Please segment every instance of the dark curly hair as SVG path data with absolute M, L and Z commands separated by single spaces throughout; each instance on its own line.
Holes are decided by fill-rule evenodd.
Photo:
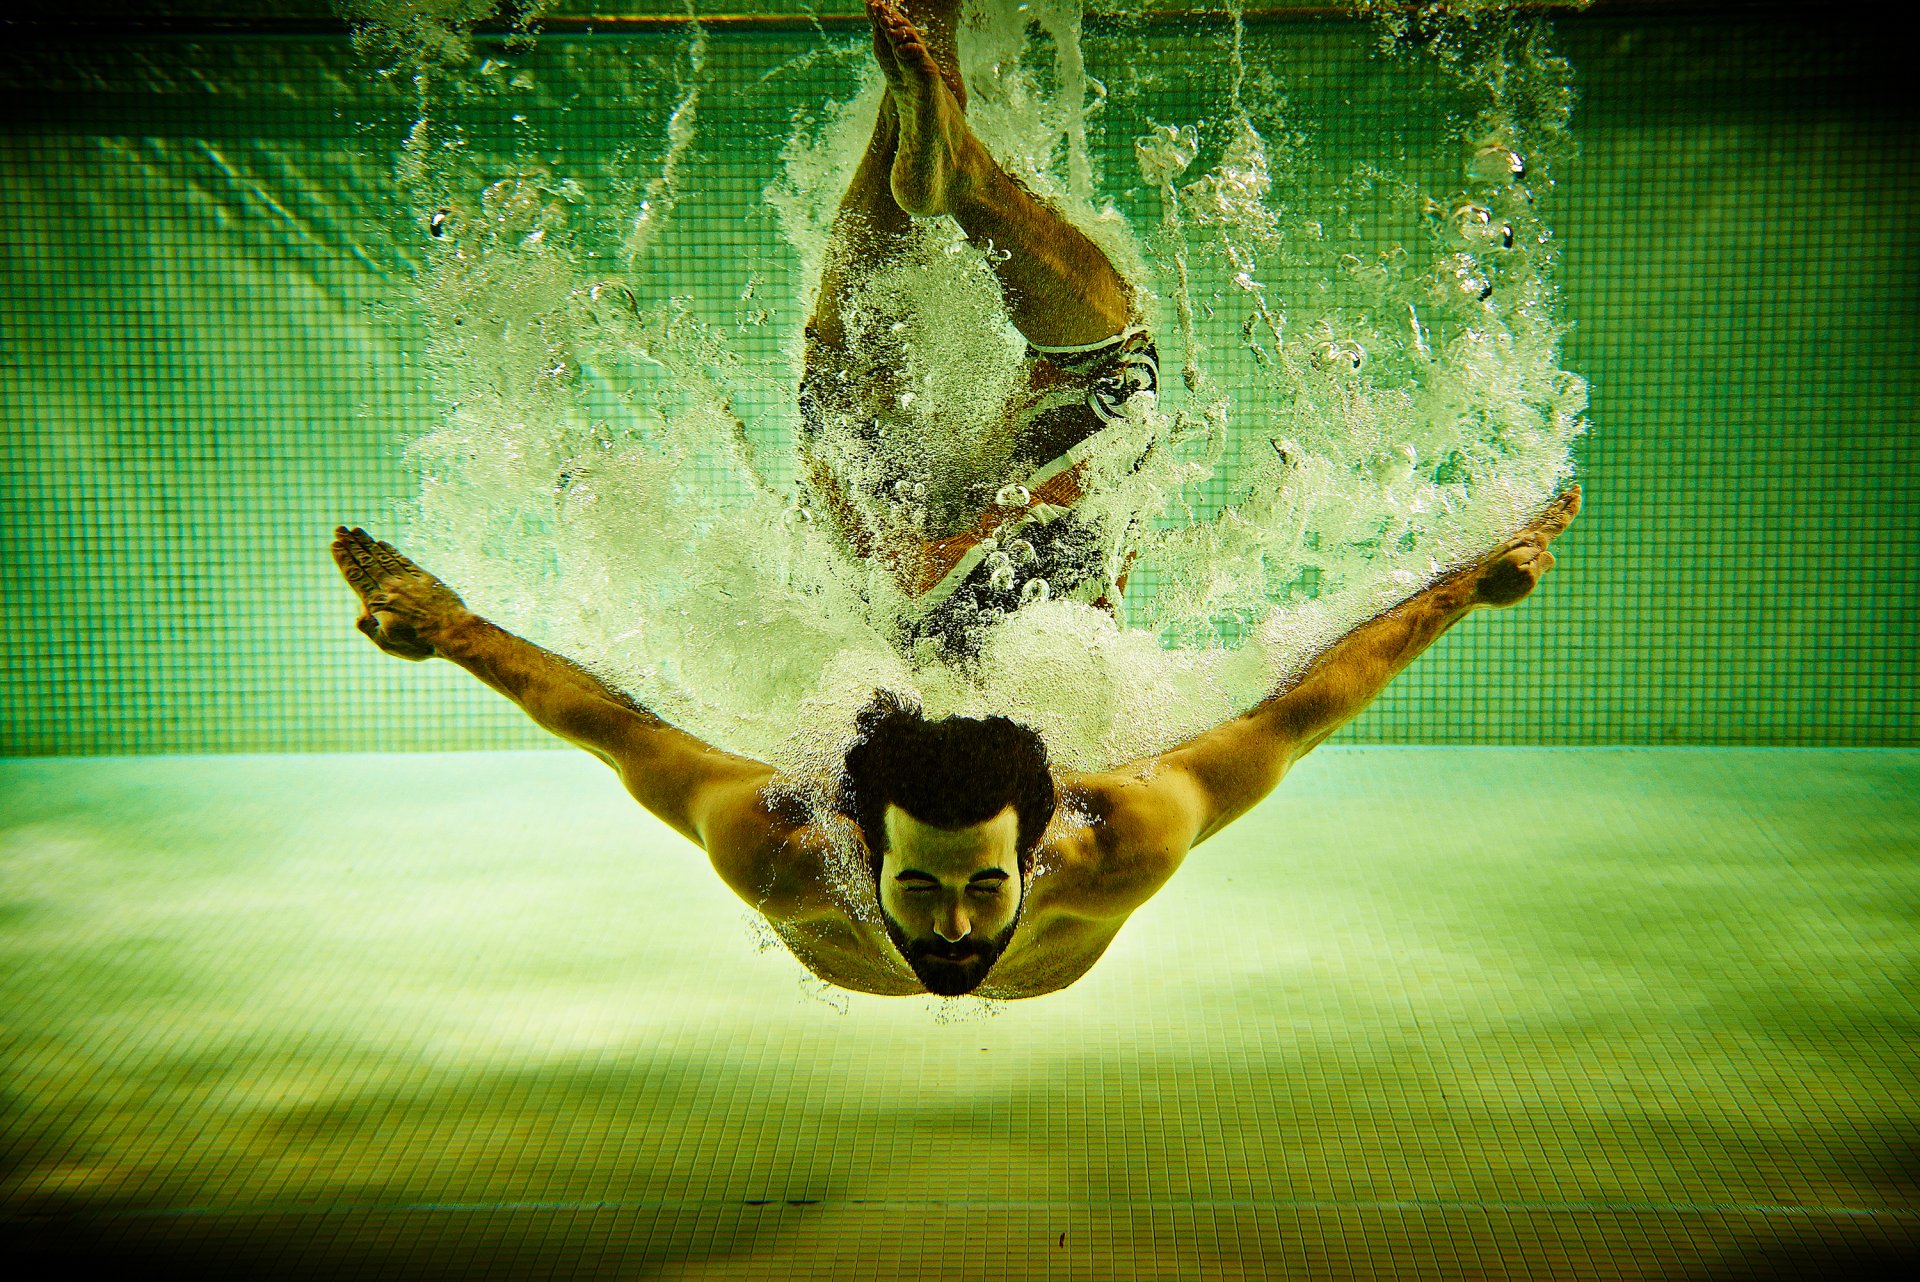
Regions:
M 846 753 L 837 809 L 857 823 L 866 837 L 876 877 L 886 849 L 885 810 L 890 802 L 926 825 L 952 829 L 987 821 L 1012 804 L 1018 815 L 1017 849 L 1023 881 L 1030 872 L 1032 854 L 1055 810 L 1056 794 L 1044 743 L 1034 730 L 999 715 L 983 719 L 952 716 L 928 722 L 919 706 L 893 691 L 878 691 L 856 718 L 857 739 Z

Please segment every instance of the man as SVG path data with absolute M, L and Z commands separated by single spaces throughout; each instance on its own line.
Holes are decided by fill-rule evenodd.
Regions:
M 1236 718 L 1158 756 L 1103 773 L 1055 772 L 1037 734 L 1004 718 L 927 720 L 901 697 L 880 692 L 859 718 L 837 805 L 868 851 L 872 891 L 851 890 L 831 873 L 828 820 L 780 801 L 771 766 L 710 747 L 576 666 L 473 615 L 445 585 L 360 529 L 337 529 L 333 556 L 364 604 L 357 626 L 391 655 L 452 660 L 519 705 L 541 726 L 608 762 L 641 805 L 707 851 L 717 872 L 821 979 L 862 992 L 1026 997 L 1062 989 L 1093 966 L 1129 915 L 1165 884 L 1189 851 L 1266 797 L 1293 764 L 1356 714 L 1423 649 L 1472 609 L 1518 602 L 1554 563 L 1547 546 L 1580 510 L 1575 486 L 1493 555 L 1356 629 L 1320 657 L 1299 681 Z M 1112 608 L 1125 581 L 1113 558 L 1089 555 L 1072 517 L 1081 448 L 1134 396 L 1153 392 L 1153 346 L 1129 320 L 1129 289 L 1092 243 L 1006 176 L 970 133 L 953 52 L 955 0 L 920 0 L 911 19 L 888 0 L 869 0 L 877 56 L 889 86 L 872 141 L 842 206 L 813 324 L 802 391 L 803 439 L 814 481 L 853 551 L 881 559 L 909 595 L 931 604 L 908 631 L 950 646 L 1020 600 L 1002 564 L 980 548 L 1024 542 L 1026 564 L 1044 568 L 1051 587 Z M 1028 340 L 1032 395 L 1015 410 L 1029 483 L 964 530 L 936 539 L 906 539 L 867 520 L 810 447 L 839 420 L 857 423 L 893 394 L 869 353 L 850 349 L 844 311 L 861 270 L 904 250 L 912 217 L 951 216 L 972 240 L 1012 250 L 995 265 L 1013 320 Z

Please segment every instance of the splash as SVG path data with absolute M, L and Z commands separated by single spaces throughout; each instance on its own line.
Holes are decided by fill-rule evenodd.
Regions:
M 1290 680 L 1345 631 L 1485 553 L 1528 520 L 1567 479 L 1585 405 L 1584 383 L 1559 366 L 1553 236 L 1542 212 L 1569 141 L 1570 71 L 1547 47 L 1544 24 L 1479 4 L 1390 11 L 1379 56 L 1417 64 L 1451 105 L 1431 166 L 1326 158 L 1328 128 L 1292 105 L 1284 74 L 1262 64 L 1236 11 L 1223 32 L 1230 78 L 1205 116 L 1154 120 L 1164 75 L 1145 55 L 1109 66 L 1069 0 L 989 1 L 969 9 L 961 45 L 973 127 L 1006 169 L 1085 231 L 1138 287 L 1170 378 L 1156 404 L 1137 401 L 1097 439 L 1082 516 L 1104 555 L 1134 567 L 1121 615 L 1054 594 L 1038 573 L 1019 607 L 983 623 L 963 659 L 902 639 L 916 602 L 834 525 L 795 450 L 805 299 L 766 307 L 747 264 L 735 323 L 642 281 L 659 268 L 692 157 L 726 140 L 700 138 L 702 93 L 711 94 L 709 35 L 691 23 L 662 103 L 655 177 L 598 207 L 587 183 L 544 163 L 483 175 L 453 159 L 411 178 L 427 251 L 419 287 L 429 369 L 447 416 L 409 449 L 422 479 L 408 545 L 484 614 L 579 661 L 703 739 L 774 763 L 816 804 L 825 800 L 858 709 L 881 686 L 917 695 L 931 715 L 1003 713 L 1039 728 L 1062 767 L 1098 769 L 1164 749 L 1247 708 Z M 848 325 L 898 393 L 898 411 L 822 445 L 871 539 L 937 537 L 1022 483 L 1002 421 L 1021 384 L 1023 349 L 991 271 L 997 247 L 971 244 L 946 220 L 922 220 L 908 255 L 866 277 Z M 878 74 L 853 71 L 844 97 L 802 106 L 764 195 L 782 235 L 761 252 L 792 258 L 809 292 L 826 264 L 828 231 L 880 100 Z M 822 36 L 804 62 L 860 68 L 866 42 Z M 739 333 L 780 326 L 775 358 L 741 355 Z
M 431 66 L 459 67 L 472 55 L 471 33 L 482 22 L 504 19 L 511 32 L 528 36 L 554 0 L 419 0 L 336 0 L 336 9 L 352 24 L 356 46 L 362 54 L 390 64 L 386 70 L 409 69 L 417 72 Z

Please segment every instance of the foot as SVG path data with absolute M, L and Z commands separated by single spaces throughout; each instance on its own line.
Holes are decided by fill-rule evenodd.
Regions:
M 1568 527 L 1581 508 L 1581 489 L 1576 484 L 1562 494 L 1532 522 L 1524 532 L 1495 551 L 1478 569 L 1473 582 L 1474 604 L 1502 607 L 1514 604 L 1528 595 L 1556 562 L 1547 545 Z
M 888 98 L 898 118 L 899 132 L 890 183 L 897 205 L 910 214 L 929 216 L 952 213 L 964 194 L 984 154 L 967 125 L 964 114 L 964 87 L 956 71 L 944 70 L 929 49 L 926 37 L 893 0 L 867 0 L 867 10 L 873 26 L 876 58 L 889 86 Z

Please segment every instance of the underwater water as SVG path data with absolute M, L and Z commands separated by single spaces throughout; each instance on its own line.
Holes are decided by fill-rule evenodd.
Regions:
M 1126 429 L 1163 446 L 1139 490 L 1112 493 L 1139 553 L 1121 620 L 1048 598 L 998 621 L 978 663 L 946 663 L 897 644 L 894 601 L 805 517 L 792 458 L 798 352 L 825 221 L 875 92 L 850 5 L 756 25 L 586 26 L 562 3 L 534 40 L 427 25 L 356 50 L 329 6 L 286 0 L 255 30 L 170 0 L 156 27 L 101 0 L 99 26 L 26 32 L 0 67 L 0 497 L 0 1066 L 0 1250 L 10 1276 L 364 1277 L 1647 1278 L 1907 1277 L 1920 1254 L 1914 1074 L 1917 477 L 1919 131 L 1885 40 L 1823 15 L 1591 6 L 1508 22 L 1476 5 L 1424 31 L 1410 14 L 1082 14 L 981 32 L 982 128 L 1126 265 L 1160 344 L 1163 396 Z M 1344 626 L 1484 545 L 1572 474 L 1590 500 L 1541 592 L 1455 629 L 1262 806 L 1205 845 L 1071 989 L 1023 1003 L 889 999 L 825 989 L 672 834 L 582 753 L 376 751 L 552 745 L 452 665 L 399 665 L 366 645 L 324 543 L 342 519 L 394 538 L 484 608 L 729 744 L 816 769 L 872 684 L 915 690 L 934 707 L 1026 709 L 1074 761 L 1116 758 L 1237 707 Z M 966 368 L 894 427 L 930 492 L 868 513 L 877 526 L 996 473 L 1005 455 L 938 416 L 987 411 L 1014 347 L 977 256 L 930 228 L 920 277 L 875 287 L 964 309 L 979 327 L 911 336 Z M 1477 163 L 1493 122 L 1526 175 Z
M 573 657 L 706 741 L 777 764 L 808 793 L 830 785 L 859 709 L 878 687 L 915 695 L 930 713 L 1003 714 L 1040 729 L 1063 767 L 1098 770 L 1168 748 L 1270 695 L 1341 634 L 1515 534 L 1571 474 L 1586 382 L 1561 366 L 1551 213 L 1572 100 L 1569 68 L 1551 52 L 1543 22 L 1474 4 L 1380 26 L 1375 42 L 1423 116 L 1386 157 L 1347 147 L 1236 13 L 1226 16 L 1224 58 L 1193 59 L 1122 8 L 1083 18 L 1078 4 L 983 1 L 958 20 L 970 124 L 1003 166 L 1101 245 L 1137 289 L 1136 318 L 1157 336 L 1164 379 L 1096 437 L 1078 517 L 1109 576 L 1133 574 L 1118 616 L 1055 592 L 1019 529 L 983 546 L 1020 603 L 963 620 L 957 646 L 911 633 L 925 607 L 824 519 L 833 502 L 798 464 L 800 352 L 834 213 L 870 132 L 883 87 L 865 31 L 836 32 L 793 56 L 716 68 L 713 36 L 695 25 L 666 65 L 636 77 L 635 137 L 612 157 L 563 148 L 565 59 L 598 57 L 591 45 L 475 67 L 382 9 L 361 37 L 395 64 L 419 99 L 395 158 L 397 203 L 419 243 L 418 303 L 444 423 L 407 446 L 422 477 L 406 540 L 480 612 Z M 970 243 L 950 218 L 927 218 L 903 259 L 866 273 L 847 309 L 851 343 L 903 390 L 890 415 L 827 414 L 814 447 L 851 501 L 859 543 L 880 546 L 954 535 L 983 510 L 1028 502 L 1007 419 L 1025 381 L 1022 346 L 990 267 L 1012 249 Z M 666 238 L 698 148 L 727 148 L 733 135 L 700 127 L 716 93 L 781 93 L 802 68 L 818 98 L 793 104 L 747 233 L 701 273 L 732 305 L 674 292 L 675 246 Z M 469 144 L 470 100 L 507 98 L 520 125 L 507 152 Z
M 10 909 L 0 941 L 9 1094 L 0 1230 L 24 1277 L 69 1276 L 80 1264 L 179 1277 L 1410 1279 L 1902 1278 L 1920 1253 L 1912 906 L 1920 884 L 1920 761 L 1912 751 L 1368 748 L 1317 751 L 1269 802 L 1198 851 L 1085 978 L 1057 995 L 994 1006 L 827 990 L 773 943 L 756 949 L 740 904 L 683 840 L 635 809 L 584 753 L 351 754 L 19 761 L 0 764 Z

